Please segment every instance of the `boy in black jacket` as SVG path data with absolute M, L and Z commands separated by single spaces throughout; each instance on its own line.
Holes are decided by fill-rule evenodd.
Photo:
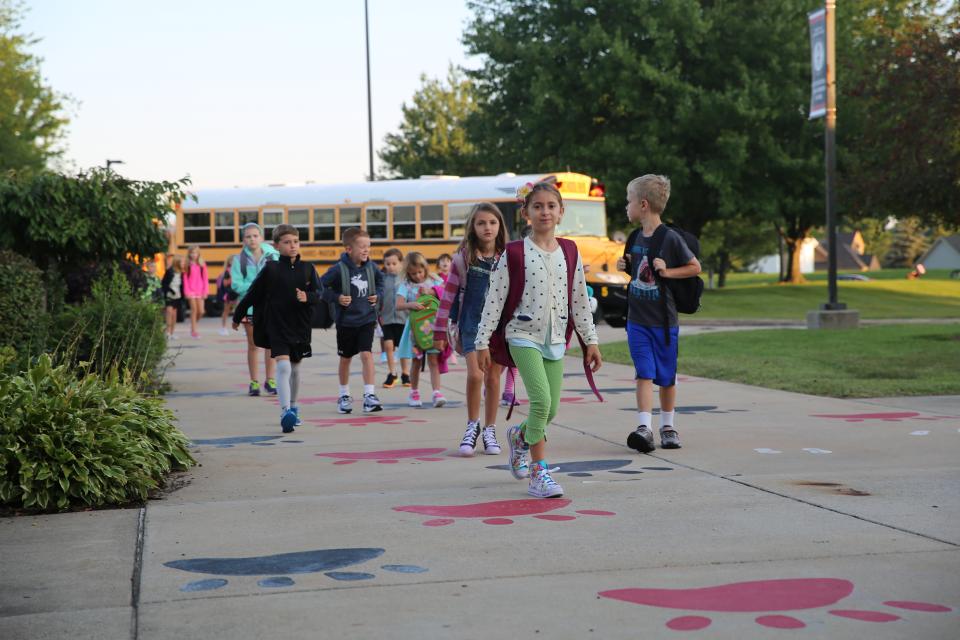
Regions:
M 338 411 L 345 414 L 352 412 L 352 400 L 349 390 L 349 380 L 351 360 L 354 355 L 360 354 L 364 386 L 363 409 L 364 413 L 382 411 L 382 406 L 375 393 L 375 375 L 372 345 L 377 319 L 377 301 L 383 294 L 383 275 L 369 259 L 371 241 L 367 231 L 354 227 L 344 231 L 342 237 L 346 250 L 338 261 L 321 278 L 324 300 L 339 303 L 336 321 L 338 355 L 340 359 L 338 371 L 340 388 L 339 392 Z
M 297 402 L 299 383 L 299 365 L 302 359 L 311 356 L 311 326 L 312 306 L 320 302 L 320 283 L 313 265 L 302 262 L 299 253 L 299 236 L 296 228 L 287 224 L 280 224 L 273 231 L 274 243 L 280 254 L 280 260 L 267 262 L 245 295 L 238 303 L 233 315 L 233 329 L 237 330 L 250 307 L 254 306 L 254 341 L 257 346 L 268 349 L 277 362 L 277 376 L 282 432 L 288 433 L 301 424 Z

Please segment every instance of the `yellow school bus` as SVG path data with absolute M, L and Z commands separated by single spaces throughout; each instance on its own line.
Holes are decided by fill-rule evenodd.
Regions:
M 621 324 L 625 313 L 627 275 L 616 271 L 616 262 L 623 250 L 623 245 L 608 239 L 603 185 L 590 176 L 568 172 L 519 175 L 511 173 L 474 177 L 438 176 L 346 184 L 275 185 L 266 187 L 198 190 L 191 192 L 196 200 L 186 200 L 177 211 L 175 243 L 179 253 L 185 253 L 188 245 L 199 245 L 212 282 L 219 274 L 227 257 L 242 250 L 241 227 L 250 221 L 261 225 L 266 239 L 272 238 L 272 229 L 283 222 L 295 226 L 300 232 L 302 258 L 320 267 L 334 263 L 342 253 L 341 231 L 356 226 L 366 229 L 372 240 L 371 257 L 379 261 L 387 248 L 396 247 L 404 252 L 419 251 L 433 262 L 441 253 L 452 253 L 463 236 L 465 219 L 476 202 L 492 201 L 502 210 L 511 238 L 518 238 L 525 225 L 518 212 L 515 190 L 527 182 L 553 180 L 563 196 L 566 211 L 557 234 L 574 240 L 579 247 L 588 280 L 599 303 L 599 313 L 612 324 Z

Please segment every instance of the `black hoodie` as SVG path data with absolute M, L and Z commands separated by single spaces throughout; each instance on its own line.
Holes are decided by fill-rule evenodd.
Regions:
M 238 303 L 233 316 L 233 323 L 238 324 L 245 317 L 249 308 L 254 307 L 255 344 L 267 348 L 272 344 L 309 344 L 311 340 L 311 329 L 312 306 L 320 302 L 320 282 L 313 264 L 302 262 L 299 254 L 294 260 L 283 255 L 278 260 L 265 262 L 264 266 L 244 296 Z M 296 296 L 297 288 L 307 293 L 307 302 L 300 302 Z

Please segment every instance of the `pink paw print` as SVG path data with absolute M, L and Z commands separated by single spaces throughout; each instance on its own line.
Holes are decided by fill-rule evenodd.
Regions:
M 317 453 L 316 456 L 333 458 L 338 459 L 332 464 L 339 465 L 350 465 L 362 460 L 375 460 L 380 464 L 396 464 L 402 459 L 413 459 L 430 462 L 444 460 L 435 456 L 446 451 L 442 448 L 422 448 L 420 449 L 403 449 L 360 452 L 337 452 Z
M 806 627 L 806 623 L 796 617 L 784 615 L 778 612 L 806 610 L 830 606 L 850 595 L 855 587 L 849 580 L 830 578 L 800 578 L 732 583 L 704 588 L 676 589 L 629 588 L 599 592 L 599 596 L 631 603 L 671 609 L 732 613 L 764 613 L 754 621 L 761 626 L 780 629 L 797 629 Z M 834 616 L 866 622 L 882 623 L 900 620 L 900 616 L 884 611 L 848 609 L 832 609 L 827 612 Z M 895 609 L 931 613 L 951 612 L 951 608 L 943 605 L 923 602 L 890 600 L 882 604 Z M 672 630 L 689 631 L 707 628 L 712 622 L 711 618 L 703 616 L 681 616 L 667 621 L 666 626 Z
M 415 513 L 430 516 L 442 516 L 435 519 L 424 521 L 422 525 L 434 527 L 453 524 L 457 518 L 481 518 L 483 523 L 493 525 L 506 525 L 514 523 L 513 517 L 531 516 L 538 519 L 550 521 L 574 521 L 578 516 L 563 514 L 555 514 L 549 513 L 569 506 L 572 501 L 568 499 L 520 499 L 458 505 L 412 505 L 393 507 L 395 511 Z M 614 516 L 614 512 L 595 510 L 579 510 L 574 513 L 582 515 L 601 516 Z

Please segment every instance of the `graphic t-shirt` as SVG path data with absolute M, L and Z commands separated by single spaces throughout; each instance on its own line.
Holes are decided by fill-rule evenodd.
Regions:
M 657 284 L 653 267 L 653 259 L 660 256 L 666 263 L 668 269 L 686 265 L 695 256 L 678 233 L 672 230 L 667 230 L 659 256 L 649 255 L 653 244 L 653 237 L 644 237 L 642 232 L 636 234 L 633 246 L 629 249 L 631 281 L 628 288 L 628 321 L 645 326 L 662 327 L 664 323 L 660 289 Z M 667 297 L 667 316 L 670 328 L 678 325 L 676 306 L 669 288 L 663 287 Z

